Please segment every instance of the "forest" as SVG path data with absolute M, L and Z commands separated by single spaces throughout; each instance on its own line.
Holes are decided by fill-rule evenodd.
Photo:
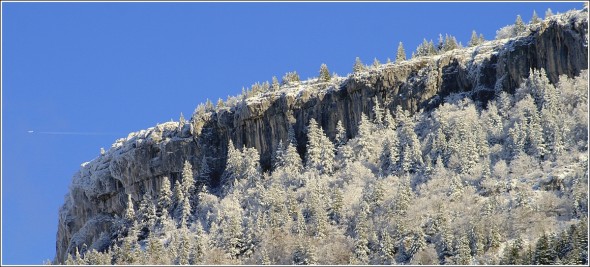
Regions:
M 588 70 L 582 71 L 578 77 L 559 76 L 559 82 L 551 84 L 544 69 L 531 69 L 529 77 L 512 93 L 502 91 L 488 102 L 473 101 L 468 93 L 452 93 L 435 109 L 412 114 L 398 106 L 395 110 L 381 107 L 375 98 L 373 111 L 363 115 L 358 125 L 358 134 L 351 138 L 343 124 L 338 123 L 336 138 L 329 138 L 314 118 L 307 122 L 305 154 L 298 153 L 294 130 L 274 149 L 271 170 L 261 168 L 259 151 L 252 147 L 236 147 L 229 141 L 226 165 L 219 186 L 211 186 L 207 157 L 203 157 L 199 167 L 185 161 L 181 179 L 173 181 L 165 176 L 158 195 L 145 194 L 138 206 L 128 197 L 126 212 L 118 219 L 111 236 L 106 232 L 90 247 L 83 246 L 61 264 L 241 264 L 262 265 L 275 264 L 434 265 L 438 264 L 476 265 L 588 264 Z M 258 84 L 238 97 L 218 102 L 217 108 L 238 105 L 240 100 L 282 86 L 274 77 L 272 83 Z M 504 39 L 519 34 L 517 24 L 501 29 L 498 34 Z M 425 41 L 413 56 L 428 56 L 434 47 Z M 198 106 L 193 117 L 215 109 L 211 102 Z M 295 71 L 283 76 L 283 84 L 300 80 Z M 334 79 L 323 64 L 318 81 Z M 470 46 L 486 42 L 474 32 Z M 400 42 L 395 62 L 406 59 Z M 357 59 L 353 69 L 357 72 L 366 67 Z M 446 37 L 453 46 L 447 49 L 458 49 L 453 37 Z
M 357 137 L 346 141 L 346 129 L 339 124 L 337 140 L 330 140 L 314 120 L 309 120 L 307 152 L 303 158 L 296 151 L 294 134 L 275 149 L 272 172 L 261 172 L 258 151 L 253 148 L 236 148 L 230 143 L 226 168 L 222 178 L 223 187 L 212 191 L 207 184 L 207 160 L 203 160 L 200 173 L 195 175 L 187 161 L 180 181 L 172 186 L 166 178 L 157 197 L 146 194 L 137 208 L 130 200 L 125 216 L 119 220 L 116 242 L 104 253 L 88 249 L 68 258 L 65 263 L 106 264 L 587 264 L 588 164 L 587 71 L 575 78 L 561 77 L 557 85 L 550 84 L 543 69 L 531 71 L 530 77 L 512 95 L 504 92 L 485 106 L 459 94 L 450 95 L 442 105 L 431 112 L 411 114 L 401 109 L 391 112 L 376 105 L 372 114 L 363 114 Z

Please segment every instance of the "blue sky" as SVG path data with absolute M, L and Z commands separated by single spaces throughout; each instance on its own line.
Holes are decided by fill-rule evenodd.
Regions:
M 581 3 L 149 3 L 10 3 L 2 2 L 2 264 L 39 264 L 54 257 L 59 208 L 63 202 L 72 176 L 82 163 L 98 156 L 101 147 L 108 149 L 115 140 L 128 134 L 172 119 L 177 120 L 181 111 L 188 118 L 199 103 L 238 94 L 242 87 L 296 70 L 302 78 L 317 76 L 321 64 L 326 63 L 331 71 L 343 76 L 350 72 L 357 55 L 368 65 L 376 57 L 382 62 L 394 57 L 398 42 L 403 41 L 408 56 L 424 38 L 437 40 L 439 32 L 453 34 L 465 45 L 473 29 L 492 40 L 498 28 L 513 23 L 517 14 L 530 21 L 533 9 L 543 18 L 546 9 L 551 8 L 554 13 L 583 8 Z M 93 135 L 42 134 L 42 131 L 97 133 Z

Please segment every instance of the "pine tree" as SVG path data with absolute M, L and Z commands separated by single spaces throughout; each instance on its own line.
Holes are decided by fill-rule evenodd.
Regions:
M 228 143 L 226 167 L 221 179 L 222 183 L 223 192 L 228 193 L 232 189 L 235 181 L 239 180 L 242 172 L 241 165 L 242 153 L 235 148 L 232 140 L 230 139 Z
M 374 105 L 372 110 L 374 115 L 374 123 L 380 126 L 383 124 L 383 114 L 384 112 L 383 108 L 380 107 L 377 97 L 376 96 L 373 100 Z
M 373 124 L 369 120 L 367 116 L 362 112 L 358 127 L 358 134 L 357 136 L 359 148 L 358 153 L 359 158 L 364 159 L 368 159 L 374 156 L 375 144 L 371 140 L 371 135 L 373 131 Z
M 458 241 L 457 253 L 455 256 L 455 264 L 464 265 L 468 265 L 470 264 L 472 259 L 471 255 L 471 251 L 469 245 L 469 240 L 468 238 L 464 233 Z
M 339 149 L 346 144 L 347 140 L 347 135 L 346 130 L 343 125 L 341 120 L 340 119 L 337 123 L 336 128 L 336 148 Z
M 534 264 L 541 265 L 555 264 L 555 252 L 550 244 L 548 236 L 544 233 L 539 239 L 536 244 L 533 261 L 534 261 Z
M 284 165 L 285 161 L 284 156 L 285 158 L 285 147 L 282 141 L 283 140 L 280 140 L 274 153 L 273 154 L 273 159 L 272 168 L 276 170 Z
M 180 207 L 179 208 L 180 213 L 179 218 L 179 227 L 188 227 L 189 222 L 191 219 L 191 202 L 188 196 L 184 196 L 184 200 L 179 203 Z
M 330 73 L 326 64 L 322 64 L 320 68 L 319 75 L 319 81 L 322 82 L 329 82 L 331 79 Z
M 127 203 L 126 210 L 124 215 L 124 219 L 128 222 L 134 221 L 135 219 L 135 214 L 133 202 L 130 194 L 127 194 Z
M 549 18 L 549 17 L 553 16 L 553 13 L 551 9 L 549 8 L 548 8 L 545 13 L 545 19 Z
M 170 180 L 168 177 L 164 176 L 162 179 L 162 184 L 160 187 L 160 192 L 158 195 L 158 197 L 156 213 L 158 217 L 166 217 L 170 211 L 170 207 L 172 206 L 172 192 L 170 189 Z
M 258 152 L 255 148 L 251 147 L 251 148 L 243 148 L 242 169 L 242 176 L 247 179 L 251 186 L 254 186 L 261 178 L 260 156 Z
M 523 33 L 526 29 L 526 27 L 520 15 L 517 15 L 517 17 L 514 26 L 514 36 L 517 36 Z
M 176 261 L 176 264 L 183 265 L 188 265 L 189 263 L 191 246 L 190 241 L 188 229 L 184 228 L 181 228 L 179 234 L 179 245 L 177 253 L 178 253 Z
M 195 228 L 194 243 L 192 249 L 191 255 L 192 261 L 190 264 L 194 265 L 199 264 L 203 264 L 205 253 L 207 250 L 207 242 L 205 238 L 205 233 L 201 224 L 198 220 L 195 223 Z
M 173 204 L 175 208 L 172 217 L 179 218 L 183 208 L 181 203 L 185 200 L 185 196 L 183 192 L 184 191 L 181 184 L 178 179 L 177 181 L 176 179 L 175 184 L 173 190 L 173 199 L 172 197 Z
M 374 68 L 377 68 L 381 66 L 381 65 L 380 61 L 376 58 L 374 58 L 373 65 Z
M 292 143 L 288 143 L 286 151 L 284 157 L 284 164 L 283 169 L 289 173 L 293 175 L 293 174 L 297 174 L 301 171 L 303 166 L 302 165 L 301 158 L 298 153 L 295 147 Z
M 401 43 L 400 41 L 397 49 L 396 58 L 396 63 L 398 63 L 406 60 L 406 54 L 403 45 L 402 41 Z
M 533 14 L 531 19 L 531 23 L 534 24 L 541 22 L 541 21 L 537 14 L 535 10 L 534 9 Z
M 293 126 L 294 125 L 289 124 L 288 129 L 287 135 L 288 137 L 288 142 L 296 147 L 297 147 L 297 141 L 295 133 Z
M 476 46 L 480 44 L 480 38 L 478 38 L 478 36 L 475 30 L 473 30 L 472 33 L 470 40 L 468 44 L 469 48 L 470 47 Z
M 368 233 L 367 219 L 365 213 L 361 212 L 359 216 L 354 230 L 355 234 L 355 248 L 354 250 L 355 260 L 354 264 L 358 264 L 362 265 L 364 264 L 368 264 L 369 260 L 370 250 L 369 248 Z
M 308 137 L 308 141 L 306 159 L 306 167 L 309 169 L 317 169 L 321 173 L 331 173 L 334 163 L 334 147 L 330 140 L 324 135 L 323 131 L 316 121 L 312 118 L 309 123 L 307 131 Z
M 355 62 L 353 66 L 353 73 L 359 73 L 365 70 L 365 65 L 364 65 L 359 57 L 356 57 Z
M 139 206 L 137 217 L 141 227 L 148 230 L 149 232 L 153 231 L 156 221 L 157 217 L 156 216 L 156 210 L 150 192 L 144 194 L 143 198 Z
M 399 155 L 397 134 L 394 130 L 388 136 L 386 140 L 383 144 L 383 151 L 380 159 L 381 171 L 384 176 L 395 173 L 398 168 Z
M 273 76 L 272 79 L 272 85 L 271 87 L 273 91 L 278 91 L 280 88 L 280 84 L 277 77 L 275 76 Z
M 191 163 L 187 160 L 186 159 L 183 166 L 182 175 L 182 186 L 183 194 L 190 197 L 194 194 L 195 184 Z

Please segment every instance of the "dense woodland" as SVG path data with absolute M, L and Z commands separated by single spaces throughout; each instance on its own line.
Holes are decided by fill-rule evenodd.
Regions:
M 525 264 L 588 264 L 588 71 L 575 78 L 560 77 L 558 84 L 551 84 L 543 70 L 531 70 L 529 78 L 512 94 L 503 92 L 487 103 L 474 102 L 465 94 L 452 94 L 438 107 L 432 111 L 413 114 L 399 108 L 392 110 L 381 108 L 376 100 L 371 114 L 363 114 L 356 137 L 348 139 L 347 131 L 340 122 L 335 139 L 328 138 L 315 120 L 308 121 L 306 153 L 300 156 L 296 149 L 297 141 L 292 129 L 288 139 L 281 142 L 274 152 L 272 168 L 266 172 L 261 171 L 258 150 L 229 144 L 226 167 L 221 179 L 222 186 L 213 188 L 208 184 L 209 176 L 208 159 L 204 157 L 199 167 L 185 162 L 182 179 L 174 182 L 164 176 L 160 192 L 155 196 L 146 193 L 139 205 L 134 205 L 129 196 L 126 213 L 115 225 L 114 236 L 102 235 L 92 247 L 84 247 L 68 257 L 64 264 Z M 323 65 L 319 79 L 330 80 L 330 74 Z M 280 85 L 276 77 L 269 88 Z M 286 80 L 298 78 L 294 72 Z

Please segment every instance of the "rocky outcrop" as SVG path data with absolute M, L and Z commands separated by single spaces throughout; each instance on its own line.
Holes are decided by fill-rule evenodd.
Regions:
M 236 146 L 255 147 L 260 153 L 262 166 L 268 170 L 272 151 L 281 140 L 286 140 L 289 126 L 293 126 L 298 144 L 298 152 L 304 153 L 306 140 L 305 127 L 311 118 L 315 118 L 330 138 L 334 138 L 337 121 L 342 120 L 350 138 L 356 135 L 358 122 L 362 113 L 370 115 L 376 100 L 383 107 L 394 110 L 397 105 L 413 112 L 422 109 L 430 109 L 441 103 L 444 97 L 452 93 L 463 92 L 484 103 L 502 90 L 512 92 L 529 74 L 530 69 L 545 69 L 551 82 L 557 82 L 559 75 L 575 76 L 588 67 L 587 10 L 565 13 L 530 28 L 530 34 L 514 38 L 487 42 L 477 47 L 453 50 L 441 55 L 418 58 L 395 64 L 388 64 L 327 83 L 308 81 L 286 86 L 280 90 L 253 97 L 230 107 L 223 108 L 194 117 L 188 123 L 170 122 L 137 132 L 116 141 L 106 153 L 91 161 L 83 164 L 74 176 L 64 204 L 60 210 L 56 247 L 56 260 L 61 263 L 67 254 L 83 244 L 99 249 L 108 244 L 111 237 L 113 221 L 123 213 L 128 193 L 136 203 L 147 192 L 157 193 L 163 177 L 169 177 L 173 182 L 180 177 L 183 161 L 190 160 L 197 173 L 203 156 L 211 167 L 210 182 L 213 188 L 217 187 L 226 159 L 227 145 L 230 138 Z

